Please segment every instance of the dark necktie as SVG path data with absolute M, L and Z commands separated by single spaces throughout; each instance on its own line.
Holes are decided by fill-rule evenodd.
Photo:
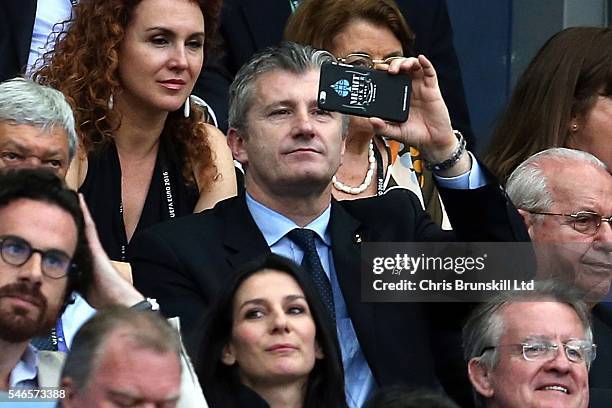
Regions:
M 315 242 L 315 232 L 309 229 L 297 228 L 289 232 L 287 235 L 291 240 L 303 250 L 304 254 L 301 265 L 311 276 L 325 305 L 329 311 L 332 318 L 335 322 L 335 314 L 333 294 L 330 281 L 326 275 L 317 252 Z

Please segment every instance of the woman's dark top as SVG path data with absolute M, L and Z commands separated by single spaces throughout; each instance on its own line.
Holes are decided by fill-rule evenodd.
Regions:
M 110 143 L 88 155 L 88 168 L 86 177 L 78 192 L 83 194 L 97 228 L 101 243 L 111 260 L 127 261 L 128 243 L 122 213 L 121 180 L 121 170 L 118 154 L 114 143 Z M 181 172 L 184 160 L 175 150 L 171 142 L 162 135 L 150 185 L 135 233 L 156 223 L 192 213 L 199 196 L 197 186 L 186 184 Z

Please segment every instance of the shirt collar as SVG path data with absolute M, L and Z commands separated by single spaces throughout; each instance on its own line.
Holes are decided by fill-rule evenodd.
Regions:
M 269 247 L 271 247 L 284 237 L 290 231 L 296 228 L 300 228 L 297 224 L 288 218 L 256 201 L 250 194 L 246 193 L 246 200 L 247 206 L 256 224 L 263 235 Z M 331 213 L 331 203 L 320 216 L 304 227 L 313 230 L 327 246 L 331 246 L 331 239 L 327 227 L 328 227 Z
M 9 382 L 11 387 L 19 386 L 22 382 L 35 381 L 37 377 L 37 369 L 39 361 L 38 356 L 38 350 L 30 344 L 29 344 L 14 368 L 11 373 Z

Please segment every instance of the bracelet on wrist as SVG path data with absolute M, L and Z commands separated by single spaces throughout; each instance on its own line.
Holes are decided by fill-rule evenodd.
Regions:
M 426 160 L 424 162 L 426 170 L 437 172 L 443 171 L 449 169 L 459 162 L 466 150 L 466 143 L 465 139 L 461 133 L 457 130 L 453 130 L 453 132 L 458 141 L 458 145 L 450 157 L 450 158 L 438 163 L 431 163 Z
M 146 298 L 146 299 L 139 302 L 131 306 L 130 309 L 138 311 L 159 311 L 159 305 L 156 300 L 157 299 L 151 298 Z

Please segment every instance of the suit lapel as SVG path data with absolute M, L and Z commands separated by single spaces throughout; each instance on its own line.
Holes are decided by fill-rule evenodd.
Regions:
M 330 223 L 330 231 L 334 264 L 336 273 L 348 311 L 352 321 L 364 355 L 376 355 L 374 349 L 375 345 L 374 314 L 372 303 L 361 302 L 361 242 L 363 238 L 361 222 L 352 217 L 336 200 L 332 200 L 332 205 Z M 367 361 L 373 371 L 375 370 L 375 361 Z
M 12 24 L 15 43 L 15 48 L 21 69 L 27 64 L 36 14 L 37 0 L 2 0 L 5 4 L 7 16 Z
M 255 223 L 250 213 L 246 204 L 245 196 L 243 194 L 235 198 L 225 211 L 222 217 L 225 219 L 226 231 L 224 239 L 224 245 L 228 248 L 227 255 L 227 261 L 234 269 L 264 253 L 271 252 L 262 234 Z
M 271 45 L 278 44 L 283 37 L 283 30 L 286 22 L 290 15 L 290 6 L 288 0 L 248 0 L 242 2 L 243 15 L 246 20 L 255 43 L 257 49 L 262 49 Z

